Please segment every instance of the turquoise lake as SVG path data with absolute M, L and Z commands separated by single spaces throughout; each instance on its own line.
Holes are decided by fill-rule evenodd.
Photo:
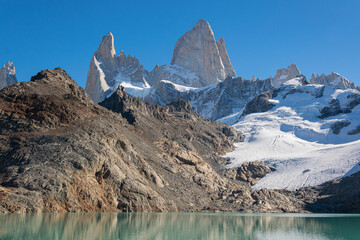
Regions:
M 67 214 L 20 214 L 0 215 L 0 239 L 110 239 L 184 239 L 188 240 L 197 239 L 283 239 L 289 240 L 296 239 L 360 239 L 360 215 L 350 214 L 222 214 L 180 213 L 71 213 Z

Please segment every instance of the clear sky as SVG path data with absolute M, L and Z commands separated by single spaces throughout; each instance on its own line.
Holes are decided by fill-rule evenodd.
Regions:
M 168 1 L 117 1 L 103 0 L 99 1 L 39 0 L 0 0 L 0 65 L 9 60 L 14 61 L 19 81 L 29 81 L 30 77 L 43 69 L 51 69 L 59 66 L 66 70 L 79 85 L 84 87 L 88 68 L 92 55 L 98 47 L 102 36 L 111 31 L 115 38 L 116 51 L 124 50 L 126 54 L 138 57 L 146 69 L 152 70 L 155 64 L 169 64 L 176 41 L 201 18 L 209 22 L 217 39 L 223 36 L 231 60 L 237 74 L 248 79 L 252 76 L 263 78 L 275 75 L 276 69 L 286 67 L 292 63 L 296 63 L 304 75 L 310 78 L 311 72 L 322 73 L 338 72 L 360 86 L 360 0 L 274 0 L 200 1 L 194 0 Z

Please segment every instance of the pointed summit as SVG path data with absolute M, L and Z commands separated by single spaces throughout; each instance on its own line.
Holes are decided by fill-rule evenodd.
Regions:
M 109 85 L 110 79 L 114 78 L 114 74 L 116 67 L 116 53 L 114 45 L 114 37 L 110 31 L 107 35 L 103 36 L 98 48 L 94 54 L 91 60 L 87 76 L 86 87 L 85 86 L 86 91 L 95 102 L 98 102 L 104 99 L 106 95 L 105 92 L 109 89 Z
M 235 71 L 231 63 L 226 49 L 225 42 L 223 38 L 221 38 L 216 42 L 219 51 L 222 62 L 224 66 L 225 70 L 227 76 L 236 77 Z
M 175 46 L 171 64 L 179 65 L 199 75 L 200 81 L 192 83 L 192 86 L 197 87 L 205 86 L 216 83 L 225 79 L 226 75 L 227 76 L 213 32 L 208 22 L 202 19 L 200 19 L 193 28 L 184 34 L 177 42 Z
M 136 57 L 126 56 L 123 50 L 120 51 L 117 57 L 114 45 L 114 38 L 111 32 L 103 37 L 98 47 L 91 60 L 89 67 L 85 89 L 94 102 L 100 102 L 116 90 L 119 84 L 124 81 L 128 81 L 138 85 L 145 84 L 145 80 L 144 76 L 147 72 Z
M 200 19 L 195 25 L 194 27 L 204 27 L 210 29 L 211 29 L 210 25 L 206 20 L 202 19 Z
M 1 89 L 7 86 L 17 83 L 17 80 L 15 74 L 15 67 L 12 61 L 8 61 L 5 65 L 4 64 L 0 70 L 0 89 Z
M 97 50 L 95 53 L 95 56 L 98 60 L 103 61 L 111 61 L 116 57 L 116 53 L 114 45 L 114 38 L 111 32 L 108 33 L 108 34 L 103 37 Z

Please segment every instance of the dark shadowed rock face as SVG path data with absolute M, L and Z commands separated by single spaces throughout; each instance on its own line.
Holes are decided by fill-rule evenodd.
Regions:
M 350 125 L 352 123 L 349 121 L 340 121 L 338 122 L 337 122 L 331 125 L 331 129 L 334 134 L 339 134 L 342 128 L 344 128 Z
M 329 102 L 329 106 L 327 107 L 325 107 L 320 110 L 320 114 L 319 118 L 326 118 L 328 117 L 337 115 L 343 113 L 349 113 L 352 111 L 349 109 L 345 109 L 341 108 L 340 103 L 341 102 L 337 99 L 333 99 Z
M 357 127 L 356 125 L 356 129 L 355 127 L 354 129 L 349 131 L 347 134 L 350 135 L 354 135 L 360 133 L 360 125 L 359 125 Z
M 320 114 L 319 118 L 326 118 L 331 116 L 335 116 L 339 114 L 345 113 L 351 113 L 353 108 L 360 104 L 360 94 L 356 93 L 355 93 L 347 96 L 347 97 L 349 100 L 349 102 L 343 107 L 340 106 L 340 101 L 337 99 L 333 99 L 329 102 L 329 106 L 325 107 L 320 110 Z
M 269 90 L 269 91 L 262 93 L 254 98 L 254 99 L 247 103 L 243 112 L 242 116 L 253 113 L 264 112 L 265 112 L 271 109 L 276 105 L 274 104 L 273 104 L 268 100 L 273 98 L 274 92 L 273 90 Z
M 356 213 L 360 212 L 360 173 L 358 172 L 350 177 L 346 177 L 341 179 L 334 180 L 323 184 L 322 185 L 309 188 L 302 188 L 292 195 L 299 199 L 304 199 L 307 203 L 306 209 L 312 212 L 317 212 L 332 213 L 336 212 L 341 213 Z

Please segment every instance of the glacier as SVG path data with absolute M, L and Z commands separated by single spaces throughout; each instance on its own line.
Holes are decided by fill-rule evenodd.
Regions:
M 258 189 L 282 189 L 295 190 L 302 187 L 319 185 L 328 181 L 351 175 L 360 170 L 360 142 L 359 133 L 355 134 L 360 125 L 360 92 L 355 89 L 339 89 L 331 84 L 322 85 L 316 84 L 300 85 L 298 79 L 291 79 L 281 86 L 276 97 L 269 100 L 276 106 L 266 112 L 252 113 L 244 116 L 232 126 L 245 134 L 245 142 L 237 143 L 235 151 L 225 155 L 230 161 L 226 168 L 239 167 L 245 162 L 263 161 L 274 170 L 259 181 L 253 188 Z M 321 111 L 329 106 L 334 100 L 339 102 L 340 109 L 345 111 L 333 116 L 321 117 Z M 339 126 L 340 130 L 335 127 Z

